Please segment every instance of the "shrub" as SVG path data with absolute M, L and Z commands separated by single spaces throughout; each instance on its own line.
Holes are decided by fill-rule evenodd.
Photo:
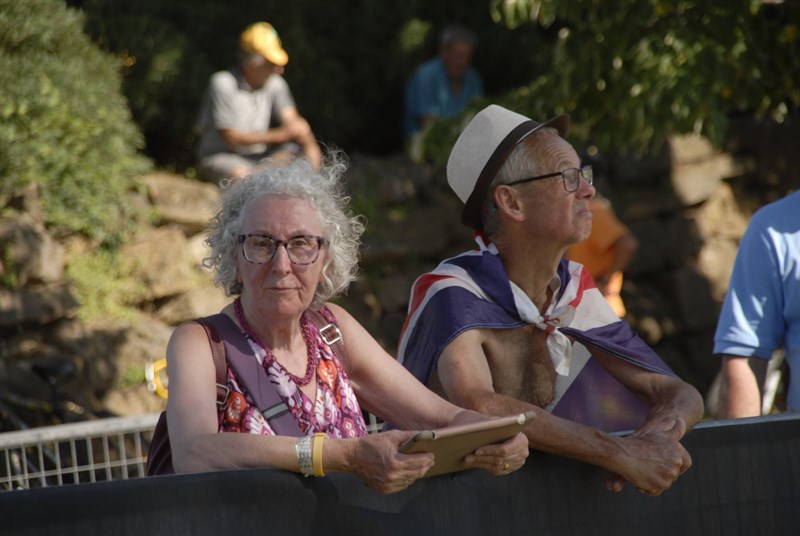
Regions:
M 0 206 L 20 187 L 32 183 L 39 183 L 47 224 L 68 233 L 79 232 L 105 243 L 117 243 L 131 227 L 133 210 L 125 200 L 125 194 L 132 187 L 134 176 L 148 169 L 149 162 L 136 152 L 143 146 L 143 139 L 133 123 L 125 101 L 120 93 L 119 64 L 112 56 L 102 52 L 82 33 L 83 18 L 79 11 L 67 8 L 61 0 L 0 0 L 0 110 Z

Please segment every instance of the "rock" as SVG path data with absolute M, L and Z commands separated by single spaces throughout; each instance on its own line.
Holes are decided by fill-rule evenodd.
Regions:
M 629 227 L 631 231 L 638 239 L 639 245 L 636 255 L 625 272 L 634 276 L 662 271 L 667 265 L 667 256 L 666 252 L 667 236 L 666 228 L 663 222 L 657 219 L 632 223 Z
M 41 193 L 39 185 L 35 183 L 32 183 L 19 189 L 11 198 L 8 203 L 8 207 L 13 209 L 20 214 L 24 213 L 28 215 L 36 225 L 44 226 L 44 215 L 41 198 Z
M 141 415 L 159 412 L 166 409 L 166 400 L 149 391 L 145 385 L 139 385 L 135 386 L 122 388 L 111 391 L 105 398 L 104 403 L 104 410 L 114 415 L 125 416 Z
M 621 295 L 626 306 L 627 312 L 626 319 L 647 344 L 653 346 L 675 335 L 679 330 L 674 320 L 676 316 L 675 305 L 653 280 L 637 281 L 627 277 L 623 283 Z
M 722 178 L 732 176 L 736 174 L 733 158 L 729 155 L 715 151 L 708 140 L 702 137 L 690 135 L 670 137 L 669 144 L 672 158 L 671 175 L 672 186 L 677 196 L 685 206 L 692 206 L 707 200 L 717 188 Z
M 686 216 L 695 223 L 700 236 L 734 240 L 738 241 L 746 229 L 751 214 L 737 205 L 731 186 L 723 182 L 719 184 L 709 197 L 707 201 L 699 206 L 685 211 Z
M 680 268 L 670 276 L 671 284 L 671 296 L 677 306 L 677 320 L 686 330 L 691 331 L 713 330 L 717 324 L 718 312 L 711 297 L 711 289 L 708 281 L 697 268 L 690 266 L 685 266 Z
M 64 260 L 64 248 L 52 238 L 45 230 L 41 223 L 37 223 L 32 216 L 27 213 L 20 213 L 15 216 L 0 218 L 0 273 L 13 274 L 14 286 L 24 286 L 28 284 L 45 283 L 53 283 L 63 280 Z
M 203 230 L 213 214 L 219 199 L 219 188 L 215 185 L 167 173 L 156 173 L 140 178 L 147 187 L 148 193 L 153 206 L 159 213 L 161 220 L 161 225 L 176 225 L 182 228 L 188 236 Z
M 687 216 L 687 211 L 680 211 L 669 218 L 666 228 L 666 240 L 664 247 L 667 258 L 667 266 L 671 269 L 677 268 L 689 263 L 693 263 L 697 255 L 703 244 L 704 238 L 695 222 Z
M 170 325 L 175 326 L 186 321 L 217 313 L 234 299 L 226 295 L 220 287 L 208 285 L 190 290 L 171 298 L 157 310 L 156 315 L 158 319 Z
M 723 301 L 726 294 L 738 248 L 737 243 L 731 240 L 722 238 L 710 238 L 703 245 L 698 256 L 697 267 L 700 273 L 705 277 L 709 284 L 712 299 L 719 304 Z
M 79 305 L 69 282 L 63 281 L 62 282 L 45 285 L 29 286 L 15 290 L 11 290 L 0 287 L 0 327 L 7 327 L 22 324 L 34 324 L 42 326 L 59 319 L 71 316 Z
M 362 261 L 366 264 L 390 262 L 402 259 L 435 258 L 448 248 L 452 238 L 453 221 L 459 221 L 457 216 L 444 207 L 434 206 L 425 206 L 417 208 L 382 225 L 369 228 L 368 236 L 364 241 Z
M 151 300 L 171 296 L 193 289 L 199 280 L 198 274 L 184 254 L 188 243 L 182 231 L 176 227 L 161 227 L 146 230 L 123 248 L 123 256 L 130 268 L 131 276 L 145 286 L 144 299 Z
M 185 249 L 185 257 L 188 262 L 192 266 L 198 271 L 207 274 L 209 281 L 213 280 L 213 275 L 203 267 L 203 260 L 210 255 L 210 249 L 205 242 L 205 236 L 201 234 L 197 234 L 188 238 Z

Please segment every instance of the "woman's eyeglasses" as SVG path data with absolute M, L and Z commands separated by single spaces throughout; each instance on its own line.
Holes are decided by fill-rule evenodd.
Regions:
M 326 241 L 323 237 L 311 235 L 303 235 L 292 237 L 287 240 L 279 240 L 267 235 L 255 234 L 243 234 L 238 236 L 238 242 L 241 243 L 245 259 L 252 263 L 263 264 L 272 261 L 279 246 L 284 245 L 291 264 L 305 265 L 313 263 L 317 260 L 321 248 Z

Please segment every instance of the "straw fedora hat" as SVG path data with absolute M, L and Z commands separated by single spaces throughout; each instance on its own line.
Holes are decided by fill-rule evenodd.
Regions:
M 554 127 L 562 137 L 566 136 L 569 124 L 569 116 L 565 113 L 541 123 L 497 105 L 490 105 L 475 115 L 460 135 L 453 147 L 447 163 L 447 176 L 450 187 L 465 204 L 461 217 L 462 223 L 478 231 L 483 230 L 480 214 L 481 205 L 495 176 L 515 146 L 532 133 L 546 126 Z

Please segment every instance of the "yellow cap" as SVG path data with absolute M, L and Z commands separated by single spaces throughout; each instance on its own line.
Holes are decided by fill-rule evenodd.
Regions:
M 276 31 L 271 24 L 264 22 L 259 22 L 250 26 L 241 34 L 240 45 L 243 51 L 259 54 L 267 60 L 272 63 L 279 66 L 285 66 L 288 62 L 288 54 L 282 47 L 281 41 Z

